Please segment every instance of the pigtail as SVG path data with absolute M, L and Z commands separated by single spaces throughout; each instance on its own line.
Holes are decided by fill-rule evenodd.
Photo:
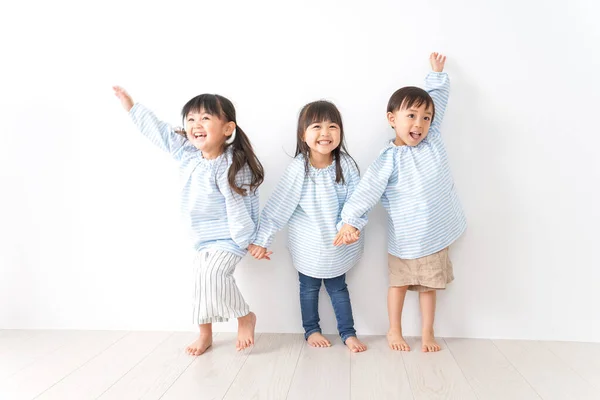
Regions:
M 228 183 L 233 191 L 243 196 L 248 195 L 249 191 L 242 186 L 247 186 L 251 192 L 255 193 L 264 180 L 264 170 L 262 165 L 255 154 L 248 137 L 240 127 L 236 126 L 232 136 L 225 143 L 225 148 L 232 147 L 232 162 L 228 174 Z M 222 96 L 215 94 L 203 94 L 193 98 L 184 105 L 181 113 L 183 120 L 193 110 L 202 110 L 207 113 L 224 119 L 229 122 L 233 122 L 237 125 L 235 109 L 232 102 L 228 99 Z M 252 175 L 250 183 L 241 183 L 241 187 L 237 185 L 236 178 L 237 174 L 243 169 L 247 163 Z M 185 137 L 185 131 L 181 132 L 175 131 Z
M 239 194 L 244 196 L 249 194 L 248 190 L 242 187 L 247 185 L 250 191 L 254 193 L 263 182 L 264 178 L 264 171 L 263 167 L 255 153 L 248 137 L 240 127 L 236 126 L 233 140 L 230 145 L 232 148 L 232 162 L 228 174 L 228 181 L 232 190 Z M 236 182 L 237 173 L 247 164 L 252 174 L 252 178 L 249 184 L 238 186 Z

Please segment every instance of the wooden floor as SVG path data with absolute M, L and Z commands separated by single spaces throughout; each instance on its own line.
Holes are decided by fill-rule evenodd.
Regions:
M 388 349 L 385 336 L 362 337 L 370 349 L 365 353 L 351 354 L 337 338 L 329 349 L 316 349 L 308 347 L 300 334 L 259 334 L 254 348 L 238 353 L 233 347 L 234 334 L 218 333 L 211 351 L 200 357 L 190 357 L 183 350 L 196 336 L 191 333 L 100 331 L 36 331 L 2 330 L 0 334 L 0 400 L 32 399 L 220 399 L 301 399 L 305 400 L 322 399 L 332 400 L 355 399 L 496 399 L 500 400 L 541 399 L 571 400 L 578 399 L 600 400 L 600 344 L 561 342 L 455 339 L 441 340 L 442 352 L 426 354 L 419 352 L 419 338 L 411 338 L 409 342 L 414 351 L 406 353 L 394 352 Z

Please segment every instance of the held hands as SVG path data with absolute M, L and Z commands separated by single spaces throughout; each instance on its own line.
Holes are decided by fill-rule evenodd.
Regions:
M 263 259 L 270 260 L 270 256 L 273 252 L 272 251 L 268 251 L 266 248 L 252 244 L 248 245 L 248 250 L 253 257 L 258 260 L 259 260 Z
M 430 63 L 433 71 L 436 72 L 441 72 L 443 71 L 446 59 L 446 56 L 436 52 L 435 52 L 430 55 Z
M 113 86 L 114 93 L 117 98 L 119 98 L 124 109 L 128 112 L 130 111 L 134 104 L 134 103 L 131 97 L 122 87 L 118 86 Z
M 360 231 L 354 227 L 348 224 L 344 224 L 336 236 L 334 240 L 334 246 L 338 246 L 342 244 L 348 245 L 354 243 L 359 239 L 360 235 Z

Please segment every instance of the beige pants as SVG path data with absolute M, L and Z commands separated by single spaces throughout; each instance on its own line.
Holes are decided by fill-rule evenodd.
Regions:
M 408 290 L 422 292 L 445 289 L 447 284 L 454 280 L 453 267 L 448 255 L 448 247 L 434 254 L 420 258 L 411 260 L 401 259 L 388 253 L 389 285 L 395 287 L 408 286 Z

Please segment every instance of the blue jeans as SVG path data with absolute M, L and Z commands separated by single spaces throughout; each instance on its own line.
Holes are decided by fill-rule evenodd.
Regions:
M 337 321 L 338 329 L 341 339 L 345 343 L 348 337 L 356 337 L 348 288 L 345 279 L 345 274 L 334 278 L 326 279 L 313 278 L 305 275 L 299 272 L 300 294 L 300 298 L 302 321 L 305 332 L 305 339 L 315 332 L 321 332 L 319 324 L 318 304 L 319 294 L 322 280 L 323 281 L 332 303 Z

